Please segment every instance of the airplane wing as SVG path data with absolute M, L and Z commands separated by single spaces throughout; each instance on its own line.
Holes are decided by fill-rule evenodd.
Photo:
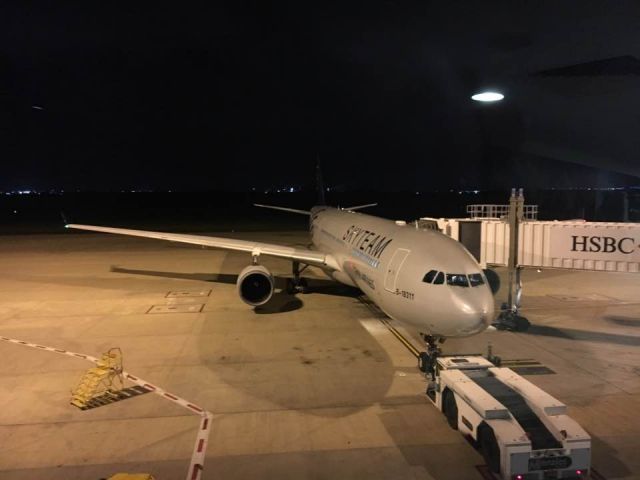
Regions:
M 273 244 L 219 237 L 159 232 L 76 224 L 67 224 L 64 228 L 69 228 L 99 232 L 150 238 L 230 250 L 248 252 L 254 255 L 267 255 L 286 259 L 330 270 L 340 270 L 338 263 L 331 255 L 308 249 L 285 246 Z

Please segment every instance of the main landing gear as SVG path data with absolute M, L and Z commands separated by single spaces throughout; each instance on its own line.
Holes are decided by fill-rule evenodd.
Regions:
M 309 266 L 305 265 L 301 270 L 300 267 L 300 263 L 295 261 L 292 264 L 292 268 L 293 278 L 287 279 L 286 282 L 286 293 L 291 294 L 301 293 L 303 294 L 308 292 L 308 285 L 307 280 L 300 276 L 303 271 Z
M 441 351 L 438 343 L 443 343 L 446 338 L 433 336 L 434 335 L 421 334 L 422 337 L 426 344 L 426 351 L 420 352 L 418 358 L 418 367 L 420 371 L 426 374 L 430 374 L 432 381 L 435 381 L 435 367 L 437 358 Z

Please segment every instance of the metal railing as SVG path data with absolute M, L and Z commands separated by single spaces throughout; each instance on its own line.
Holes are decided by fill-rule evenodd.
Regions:
M 503 219 L 509 216 L 509 205 L 487 204 L 476 204 L 474 205 L 467 205 L 466 210 L 470 218 L 475 219 Z M 538 205 L 523 205 L 523 219 L 528 220 L 537 220 L 538 212 Z

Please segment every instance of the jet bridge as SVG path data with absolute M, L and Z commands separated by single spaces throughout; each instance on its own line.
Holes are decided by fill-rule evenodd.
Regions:
M 523 216 L 518 225 L 516 267 L 550 268 L 635 273 L 640 272 L 640 224 L 616 222 L 590 222 L 582 220 L 552 221 L 537 221 L 537 205 L 523 205 Z M 512 226 L 509 221 L 509 205 L 468 205 L 469 218 L 448 219 L 444 218 L 421 218 L 417 224 L 423 228 L 436 228 L 464 244 L 482 266 L 508 266 L 509 262 Z
M 541 221 L 537 219 L 538 209 L 537 205 L 525 205 L 522 189 L 518 190 L 512 189 L 509 205 L 467 205 L 468 218 L 449 219 L 443 218 L 421 218 L 415 223 L 418 228 L 437 229 L 462 243 L 483 267 L 507 266 L 509 273 L 508 297 L 495 325 L 499 328 L 522 330 L 528 328 L 529 322 L 518 314 L 522 290 L 520 274 L 522 268 L 546 268 L 611 272 L 640 273 L 640 223 L 602 222 L 589 222 L 582 220 L 554 221 Z
M 582 220 L 556 221 L 523 220 L 519 226 L 519 237 L 517 242 L 518 256 L 517 267 L 547 268 L 636 273 L 640 272 L 640 223 L 602 222 L 589 222 Z M 511 227 L 506 220 L 494 218 L 470 218 L 468 219 L 442 219 L 442 231 L 464 244 L 482 265 L 491 266 L 508 266 Z

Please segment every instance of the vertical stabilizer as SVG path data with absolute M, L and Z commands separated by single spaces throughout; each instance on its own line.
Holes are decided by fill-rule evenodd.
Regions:
M 319 153 L 317 157 L 316 172 L 316 177 L 317 201 L 317 205 L 322 206 L 326 205 L 325 194 L 325 190 L 323 182 L 322 173 L 320 162 Z

